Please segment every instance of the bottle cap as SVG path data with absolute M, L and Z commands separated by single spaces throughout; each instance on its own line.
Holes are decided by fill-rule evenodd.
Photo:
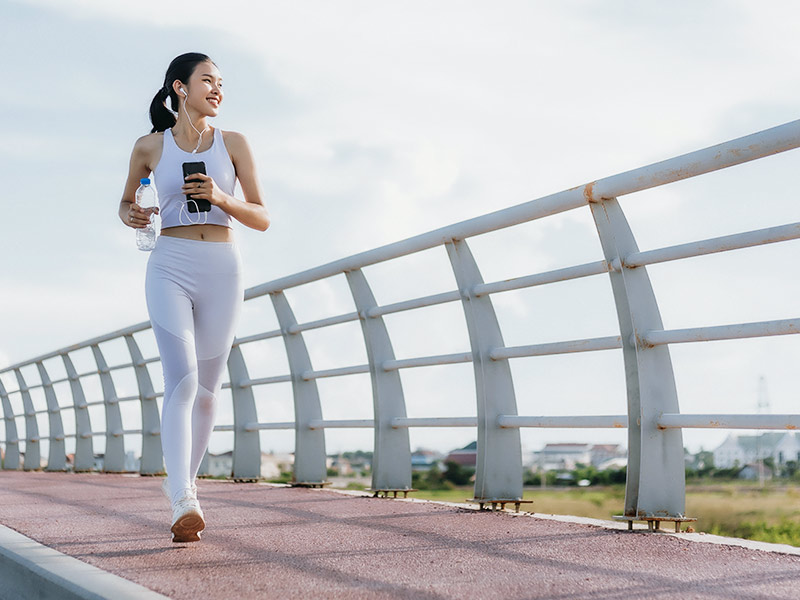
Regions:
M 151 182 L 149 178 L 144 178 L 140 179 L 140 184 L 149 185 Z

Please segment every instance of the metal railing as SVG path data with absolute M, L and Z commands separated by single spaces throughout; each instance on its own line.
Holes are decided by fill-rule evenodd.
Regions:
M 216 431 L 234 431 L 233 477 L 254 478 L 260 475 L 260 430 L 290 429 L 295 431 L 294 480 L 299 483 L 316 484 L 326 481 L 325 428 L 374 428 L 373 490 L 399 490 L 411 488 L 409 427 L 477 427 L 476 499 L 484 502 L 521 499 L 523 486 L 520 435 L 521 427 L 628 428 L 628 455 L 625 516 L 683 518 L 685 490 L 682 428 L 715 427 L 757 429 L 793 429 L 800 426 L 800 415 L 681 415 L 668 345 L 672 344 L 800 333 L 800 319 L 673 330 L 664 330 L 646 267 L 652 264 L 800 238 L 800 222 L 641 252 L 616 198 L 800 147 L 800 120 L 451 225 L 247 289 L 244 300 L 270 295 L 280 328 L 235 339 L 228 365 L 235 424 L 215 427 Z M 40 467 L 37 414 L 47 412 L 49 421 L 49 470 L 63 470 L 65 461 L 63 423 L 54 384 L 69 381 L 76 424 L 75 470 L 92 468 L 92 436 L 106 436 L 105 471 L 123 470 L 123 434 L 142 433 L 141 473 L 162 472 L 158 405 L 147 365 L 160 359 L 144 359 L 133 336 L 151 326 L 144 322 L 1 369 L 15 374 L 19 389 L 7 391 L 0 381 L 0 396 L 5 417 L 6 469 L 20 468 L 16 418 L 25 417 L 25 470 Z M 610 277 L 621 335 L 511 347 L 506 346 L 491 300 L 493 293 L 606 274 Z M 627 389 L 627 415 L 518 416 L 509 358 L 622 349 Z M 589 206 L 604 254 L 603 260 L 486 284 L 466 242 L 470 237 Z M 462 304 L 469 336 L 470 352 L 397 360 L 383 316 L 454 301 Z M 407 416 L 399 370 L 425 366 L 470 362 L 475 370 L 477 417 L 417 418 Z M 381 306 L 377 303 L 362 268 L 443 245 L 446 249 L 458 289 Z M 325 370 L 314 370 L 302 332 L 357 321 L 361 326 L 369 363 Z M 344 273 L 357 311 L 299 324 L 284 293 L 289 288 Z M 316 379 L 370 373 L 374 408 L 372 419 L 324 420 Z M 289 363 L 289 374 L 251 379 L 242 349 L 247 343 L 282 337 Z M 282 382 L 292 383 L 295 417 L 293 422 L 258 422 L 253 388 Z M 110 371 L 131 368 L 135 371 L 139 395 L 118 398 Z M 108 367 L 99 344 L 124 338 L 132 362 Z M 118 403 L 134 400 L 141 403 L 142 429 L 124 429 Z M 77 374 L 69 354 L 90 347 L 97 369 Z M 87 403 L 80 380 L 99 374 L 103 399 Z M 105 431 L 92 431 L 86 408 L 101 403 L 105 410 Z M 42 361 L 61 357 L 68 377 L 52 382 Z M 28 387 L 20 369 L 36 364 L 42 383 Z M 30 389 L 43 388 L 48 411 L 34 411 Z M 20 394 L 25 414 L 13 414 L 9 395 Z

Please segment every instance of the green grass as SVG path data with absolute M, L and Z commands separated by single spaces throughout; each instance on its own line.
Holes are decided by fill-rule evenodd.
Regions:
M 692 525 L 696 531 L 768 542 L 788 544 L 800 547 L 800 487 L 772 487 L 760 488 L 756 485 L 738 482 L 724 483 L 715 482 L 711 485 L 702 483 L 687 486 L 686 503 L 686 515 L 699 518 L 697 522 Z M 524 505 L 522 509 L 536 513 L 563 514 L 603 519 L 608 519 L 613 515 L 622 514 L 624 505 L 624 486 L 597 486 L 588 488 L 569 488 L 525 489 L 524 500 L 533 500 L 534 504 Z M 463 502 L 473 496 L 473 487 L 462 487 L 452 490 L 421 490 L 411 495 L 416 498 L 453 502 Z

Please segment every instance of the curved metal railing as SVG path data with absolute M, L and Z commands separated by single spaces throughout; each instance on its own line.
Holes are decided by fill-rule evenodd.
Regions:
M 409 489 L 411 485 L 409 427 L 477 427 L 476 500 L 487 502 L 522 498 L 521 427 L 628 427 L 628 459 L 625 516 L 683 517 L 685 491 L 682 428 L 794 429 L 800 426 L 800 415 L 701 415 L 680 413 L 669 348 L 671 344 L 800 333 L 800 318 L 665 331 L 648 275 L 647 265 L 800 238 L 800 222 L 641 252 L 616 198 L 800 147 L 800 120 L 451 225 L 247 289 L 245 301 L 270 295 L 280 328 L 235 339 L 228 365 L 235 423 L 214 430 L 234 432 L 233 477 L 252 478 L 260 476 L 260 430 L 295 430 L 295 482 L 318 485 L 326 479 L 324 431 L 335 428 L 370 428 L 374 429 L 373 490 Z M 13 373 L 19 387 L 7 391 L 0 380 L 0 394 L 5 421 L 6 469 L 20 468 L 19 442 L 25 441 L 24 469 L 40 468 L 38 414 L 49 415 L 49 470 L 65 470 L 65 438 L 75 436 L 75 470 L 92 469 L 94 436 L 105 436 L 104 471 L 123 471 L 125 434 L 142 434 L 141 473 L 162 472 L 158 405 L 148 366 L 160 359 L 143 357 L 134 335 L 151 327 L 147 321 L 1 369 L 0 375 Z M 625 415 L 553 416 L 518 415 L 509 358 L 621 349 L 624 356 L 628 411 Z M 621 335 L 507 347 L 490 298 L 496 293 L 605 274 L 610 277 Z M 605 256 L 602 260 L 501 281 L 485 282 L 466 241 L 471 237 L 588 206 Z M 426 366 L 471 362 L 475 367 L 477 417 L 414 418 L 407 415 L 399 370 Z M 471 351 L 397 360 L 383 316 L 456 301 L 464 308 Z M 384 305 L 377 304 L 363 268 L 442 245 L 446 249 L 457 285 L 455 290 Z M 361 324 L 368 363 L 315 371 L 302 332 L 357 321 Z M 288 289 L 344 273 L 357 310 L 309 322 L 298 322 L 284 292 Z M 373 419 L 323 420 L 317 379 L 369 372 L 372 384 Z M 290 373 L 251 379 L 242 347 L 269 338 L 283 338 Z M 296 419 L 290 422 L 260 422 L 257 416 L 254 388 L 291 381 Z M 59 383 L 69 383 L 76 434 L 64 435 L 61 404 L 54 389 Z M 133 368 L 139 394 L 119 398 L 111 371 Z M 131 361 L 109 366 L 100 345 L 124 339 Z M 119 403 L 140 402 L 142 429 L 124 429 Z M 90 348 L 97 368 L 78 374 L 70 355 Z M 87 410 L 95 404 L 105 407 L 105 430 L 93 431 Z M 88 401 L 81 381 L 99 375 L 102 399 Z M 67 377 L 51 381 L 44 362 L 61 357 Z M 48 409 L 35 411 L 30 391 L 41 387 Z M 28 386 L 21 370 L 35 366 L 41 382 Z M 10 400 L 17 394 L 25 411 L 15 415 Z M 19 418 L 24 418 L 24 438 L 16 431 Z

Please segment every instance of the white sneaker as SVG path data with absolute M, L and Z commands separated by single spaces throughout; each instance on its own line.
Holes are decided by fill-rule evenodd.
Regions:
M 171 506 L 172 500 L 169 492 L 168 479 L 169 478 L 165 477 L 162 482 L 162 491 L 164 495 L 170 503 Z M 191 486 L 191 492 L 194 497 L 197 498 L 197 485 L 193 483 Z
M 187 494 L 173 504 L 173 523 L 171 529 L 173 536 L 172 542 L 192 542 L 200 540 L 199 532 L 205 528 L 204 515 L 196 498 Z

